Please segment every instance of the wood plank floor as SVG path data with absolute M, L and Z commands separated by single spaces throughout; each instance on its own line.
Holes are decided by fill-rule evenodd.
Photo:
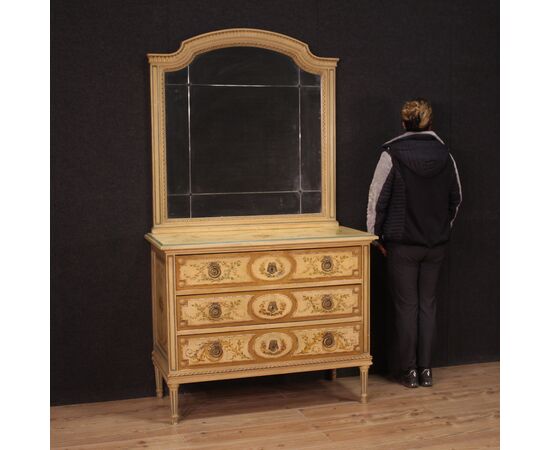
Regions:
M 238 450 L 301 449 L 331 450 L 380 449 L 466 449 L 499 448 L 499 362 L 441 368 L 434 369 L 434 388 L 408 389 L 379 376 L 371 375 L 369 381 L 369 403 L 358 403 L 360 385 L 358 377 L 342 377 L 330 382 L 309 377 L 297 380 L 285 376 L 253 379 L 246 383 L 230 381 L 180 387 L 180 405 L 181 423 L 169 425 L 169 398 L 157 399 L 152 397 L 120 401 L 51 407 L 51 444 L 53 448 L 110 449 L 132 448 Z

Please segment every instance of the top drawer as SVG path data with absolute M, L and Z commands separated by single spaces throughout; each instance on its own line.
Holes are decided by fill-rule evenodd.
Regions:
M 203 288 L 216 286 L 242 286 L 258 284 L 303 282 L 308 281 L 350 279 L 361 279 L 362 269 L 361 246 L 353 247 L 319 249 L 307 250 L 289 250 L 266 252 L 258 252 L 176 256 L 176 282 L 177 290 L 188 288 Z

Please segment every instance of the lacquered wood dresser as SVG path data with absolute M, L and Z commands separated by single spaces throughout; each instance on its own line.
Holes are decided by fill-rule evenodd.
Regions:
M 196 237 L 147 235 L 152 245 L 151 260 L 152 267 L 154 342 L 153 358 L 157 384 L 157 396 L 162 396 L 162 379 L 166 381 L 170 391 L 173 422 L 178 421 L 178 388 L 181 383 L 358 366 L 361 370 L 361 401 L 367 401 L 367 373 L 372 360 L 370 353 L 369 303 L 369 245 L 373 235 L 342 227 L 333 231 L 312 229 L 309 233 L 250 233 L 235 235 L 211 236 L 209 241 Z
M 261 30 L 233 29 L 213 32 L 184 41 L 179 50 L 171 54 L 150 54 L 153 152 L 153 230 L 145 236 L 151 245 L 153 340 L 152 358 L 155 370 L 157 397 L 163 397 L 163 380 L 169 387 L 172 423 L 179 421 L 178 388 L 183 383 L 359 366 L 361 375 L 361 401 L 367 401 L 367 373 L 370 365 L 369 284 L 370 244 L 377 236 L 337 225 L 335 214 L 335 58 L 320 58 L 312 55 L 306 44 L 286 36 Z

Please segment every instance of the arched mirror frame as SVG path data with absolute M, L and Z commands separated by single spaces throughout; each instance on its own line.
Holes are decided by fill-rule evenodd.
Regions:
M 312 54 L 306 44 L 298 40 L 278 33 L 254 29 L 227 29 L 203 34 L 184 41 L 176 52 L 168 54 L 147 54 L 150 66 L 152 129 L 153 210 L 153 226 L 152 233 L 174 233 L 186 231 L 226 231 L 230 230 L 317 227 L 338 227 L 335 215 L 335 70 L 338 59 L 318 57 Z M 168 218 L 167 191 L 165 104 L 164 80 L 165 73 L 178 70 L 188 66 L 197 55 L 217 49 L 238 46 L 263 48 L 287 55 L 303 70 L 321 76 L 321 186 L 322 204 L 320 213 L 192 218 Z

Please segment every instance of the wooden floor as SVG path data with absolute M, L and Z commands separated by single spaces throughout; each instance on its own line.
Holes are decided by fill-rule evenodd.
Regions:
M 374 374 L 369 380 L 369 403 L 359 404 L 360 383 L 358 377 L 342 377 L 331 382 L 307 377 L 299 379 L 284 376 L 252 379 L 247 383 L 229 381 L 189 386 L 190 392 L 183 393 L 185 386 L 180 387 L 180 405 L 181 423 L 169 425 L 169 398 L 157 399 L 153 397 L 112 402 L 72 405 L 51 408 L 51 443 L 53 448 L 95 448 L 99 449 L 130 448 L 245 450 L 291 449 L 342 450 L 365 449 L 478 449 L 499 447 L 499 363 L 485 363 L 434 369 L 434 388 L 407 389 Z

